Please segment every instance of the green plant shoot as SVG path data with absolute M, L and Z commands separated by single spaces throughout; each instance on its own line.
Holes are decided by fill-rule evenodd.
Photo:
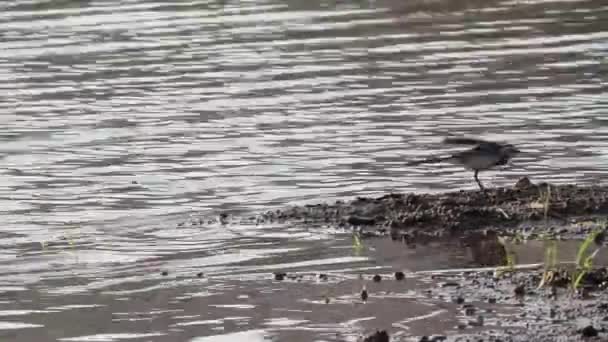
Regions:
M 593 244 L 596 238 L 601 232 L 601 230 L 593 230 L 587 237 L 580 246 L 577 253 L 576 264 L 577 269 L 573 278 L 572 287 L 575 290 L 579 288 L 583 280 L 585 275 L 591 271 L 593 267 L 593 260 L 598 253 L 601 248 L 600 246 L 592 253 L 587 256 L 589 247 Z
M 353 235 L 353 248 L 356 254 L 358 255 L 364 247 L 364 246 L 362 243 L 358 233 L 356 231 Z
M 545 248 L 544 269 L 542 277 L 540 282 L 537 288 L 541 288 L 551 282 L 555 273 L 557 262 L 557 246 L 556 241 L 552 239 L 553 240 L 545 240 Z

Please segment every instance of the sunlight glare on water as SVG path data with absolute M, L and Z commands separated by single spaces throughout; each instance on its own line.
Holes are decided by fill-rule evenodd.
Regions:
M 398 306 L 389 308 L 380 301 L 353 305 L 365 283 L 355 274 L 466 266 L 466 258 L 459 251 L 407 250 L 387 244 L 355 254 L 350 235 L 330 227 L 217 224 L 202 221 L 192 226 L 177 226 L 177 222 L 220 211 L 244 216 L 292 204 L 313 203 L 398 191 L 432 192 L 476 187 L 469 172 L 447 165 L 437 168 L 405 166 L 406 161 L 449 150 L 438 142 L 447 134 L 476 136 L 513 142 L 525 152 L 502 172 L 485 172 L 484 181 L 494 186 L 511 184 L 522 175 L 554 182 L 598 183 L 608 167 L 607 82 L 608 8 L 602 0 L 478 1 L 474 0 L 321 2 L 317 1 L 76 1 L 3 0 L 0 4 L 0 170 L 0 203 L 3 213 L 0 260 L 2 302 L 0 306 L 0 339 L 14 341 L 204 341 L 263 340 L 272 336 L 291 341 L 328 340 L 355 340 L 359 334 L 395 322 L 407 322 L 413 333 L 425 333 L 425 317 L 433 317 L 452 328 L 435 304 L 413 294 L 420 284 L 381 283 L 374 290 L 409 294 L 389 299 Z M 288 269 L 303 276 L 286 284 L 274 282 L 272 272 Z M 336 299 L 326 312 L 319 309 L 326 295 Z M 332 275 L 328 283 L 318 283 L 321 271 Z M 381 306 L 382 316 L 368 319 Z

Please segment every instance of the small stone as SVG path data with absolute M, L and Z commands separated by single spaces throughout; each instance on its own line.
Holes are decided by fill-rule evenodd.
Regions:
M 328 275 L 326 274 L 321 273 L 320 275 L 319 273 L 319 279 L 323 281 L 327 281 L 328 279 Z
M 464 311 L 464 314 L 467 316 L 471 316 L 475 314 L 476 310 L 474 307 L 466 307 Z
M 493 304 L 495 304 L 497 302 L 496 298 L 492 298 L 494 297 L 488 299 L 488 303 Z
M 287 274 L 283 272 L 275 272 L 274 275 L 274 279 L 278 281 L 280 281 L 284 280 Z
M 199 272 L 198 274 L 197 272 L 197 277 L 200 278 L 202 278 L 204 274 L 202 273 L 204 272 Z
M 372 280 L 375 282 L 380 282 L 382 279 L 383 278 L 379 275 L 377 274 L 373 276 Z
M 533 185 L 529 178 L 527 177 L 523 177 L 517 181 L 514 187 L 516 189 L 526 189 L 532 186 Z
M 363 289 L 361 293 L 361 297 L 362 301 L 366 302 L 369 296 L 368 295 L 368 291 L 367 293 L 366 289 Z
M 164 276 L 168 276 L 169 272 L 165 270 L 161 272 L 161 275 Z
M 446 282 L 442 284 L 441 283 L 441 287 L 459 287 L 460 285 L 459 283 L 453 282 Z
M 514 290 L 514 292 L 515 296 L 519 297 L 523 297 L 525 294 L 525 289 L 524 285 L 518 285 Z
M 462 297 L 458 297 L 453 301 L 457 304 L 463 304 L 465 301 L 466 300 Z
M 430 342 L 430 340 L 428 336 L 422 336 L 419 340 L 419 342 Z
M 395 273 L 395 278 L 397 281 L 401 281 L 405 279 L 405 276 L 403 272 L 399 271 L 398 271 L 396 272 Z
M 598 335 L 598 331 L 593 326 L 589 325 L 581 330 L 581 333 L 583 337 L 597 337 Z

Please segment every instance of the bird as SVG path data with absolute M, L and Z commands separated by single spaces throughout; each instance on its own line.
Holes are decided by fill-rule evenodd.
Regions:
M 448 137 L 443 140 L 444 144 L 465 145 L 474 145 L 472 149 L 457 153 L 447 157 L 435 157 L 411 162 L 406 165 L 411 166 L 430 163 L 437 163 L 445 161 L 460 164 L 466 168 L 474 171 L 474 178 L 481 191 L 485 191 L 485 188 L 478 177 L 480 171 L 492 169 L 493 167 L 506 165 L 513 157 L 522 152 L 513 145 L 506 143 L 501 143 L 474 138 L 460 137 Z

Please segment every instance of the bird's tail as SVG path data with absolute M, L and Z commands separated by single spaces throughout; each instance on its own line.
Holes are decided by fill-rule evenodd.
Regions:
M 436 163 L 437 163 L 450 160 L 455 157 L 451 156 L 447 156 L 449 157 L 437 157 L 429 158 L 421 160 L 413 161 L 406 163 L 407 166 L 415 166 L 423 164 Z

